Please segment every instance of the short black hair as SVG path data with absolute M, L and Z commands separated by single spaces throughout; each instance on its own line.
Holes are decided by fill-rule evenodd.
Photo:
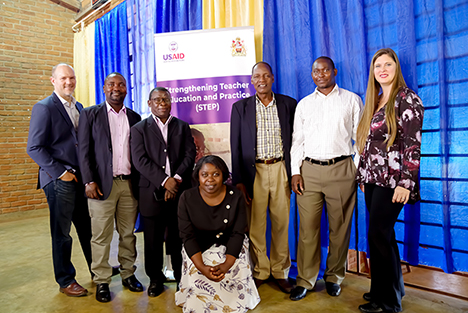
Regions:
M 332 69 L 335 69 L 335 65 L 333 61 L 330 57 L 325 56 L 321 56 L 317 58 L 314 62 L 315 63 L 316 61 L 321 59 L 324 60 L 328 61 L 332 66 Z
M 152 89 L 149 94 L 149 99 L 150 101 L 153 93 L 153 92 L 158 91 L 166 92 L 168 94 L 169 98 L 171 98 L 171 94 L 170 94 L 169 90 L 164 87 L 156 87 Z
M 267 62 L 261 61 L 259 62 L 257 62 L 252 68 L 252 76 L 255 68 L 255 67 L 261 64 L 262 64 L 268 67 L 270 71 L 271 74 L 273 74 L 272 68 L 271 67 Z
M 199 173 L 201 169 L 204 164 L 212 164 L 222 172 L 222 178 L 224 183 L 227 179 L 228 179 L 230 174 L 227 166 L 223 159 L 218 156 L 214 155 L 208 155 L 203 157 L 197 162 L 197 163 L 194 170 L 192 175 L 193 179 L 199 182 Z
M 121 73 L 117 72 L 113 72 L 109 74 L 105 77 L 104 83 L 106 83 L 107 80 L 112 76 L 119 76 L 123 78 L 126 83 L 126 79 L 125 78 Z

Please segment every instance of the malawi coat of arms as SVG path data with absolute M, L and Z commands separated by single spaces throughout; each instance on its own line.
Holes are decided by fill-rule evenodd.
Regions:
M 233 56 L 246 56 L 246 50 L 244 40 L 241 40 L 240 37 L 236 37 L 236 39 L 232 41 L 231 48 L 232 57 Z

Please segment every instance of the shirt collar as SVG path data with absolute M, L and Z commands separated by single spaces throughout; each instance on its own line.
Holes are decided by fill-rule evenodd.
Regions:
M 119 112 L 119 113 L 114 110 L 106 100 L 106 108 L 108 113 L 112 111 L 113 112 L 116 114 L 119 114 L 120 112 L 121 111 L 126 114 L 126 109 L 125 104 L 122 108 Z
M 54 90 L 54 92 L 61 102 L 63 104 L 69 107 L 74 106 L 72 105 L 76 105 L 76 100 L 72 95 L 71 98 L 71 102 L 70 102 L 63 98 L 56 92 Z
M 316 88 L 314 92 L 314 93 L 316 96 L 325 97 L 323 98 L 333 95 L 335 93 L 340 94 L 340 89 L 338 85 L 339 84 L 335 84 L 335 85 L 332 91 L 327 95 L 325 95 L 319 91 L 317 87 Z
M 165 126 L 169 124 L 170 121 L 172 120 L 173 116 L 172 117 L 171 113 L 166 121 L 166 123 L 163 123 L 159 117 L 158 117 L 152 113 L 150 114 L 154 117 L 153 118 L 156 122 L 161 124 Z
M 267 106 L 267 107 L 271 105 L 274 105 L 276 103 L 275 99 L 275 95 L 272 91 L 272 100 Z M 262 104 L 260 105 L 264 106 L 262 102 L 258 96 L 259 95 L 255 94 L 256 98 L 256 103 L 258 104 Z

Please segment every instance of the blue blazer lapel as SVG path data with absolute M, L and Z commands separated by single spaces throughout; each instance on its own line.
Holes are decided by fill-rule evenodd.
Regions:
M 52 94 L 53 102 L 56 108 L 60 113 L 66 122 L 69 126 L 69 128 L 76 141 L 77 139 L 77 133 L 71 120 L 68 114 L 65 109 L 63 104 L 56 94 L 55 93 L 55 92 Z

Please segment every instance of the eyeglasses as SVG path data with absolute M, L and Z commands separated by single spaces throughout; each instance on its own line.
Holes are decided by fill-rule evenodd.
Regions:
M 171 103 L 171 102 L 170 98 L 161 98 L 157 97 L 159 98 L 154 98 L 149 100 L 152 101 L 156 103 L 160 103 L 164 102 L 167 103 Z

